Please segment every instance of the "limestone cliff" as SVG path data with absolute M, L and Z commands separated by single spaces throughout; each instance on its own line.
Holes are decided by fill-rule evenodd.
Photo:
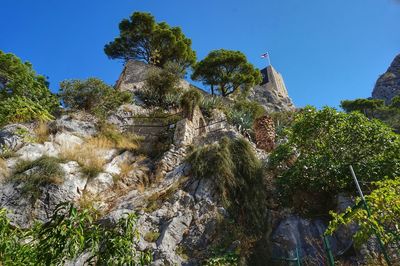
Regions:
M 372 97 L 376 99 L 381 99 L 385 100 L 386 104 L 390 104 L 392 98 L 400 94 L 400 54 L 395 57 L 395 58 L 386 72 L 379 77 L 376 83 L 372 93 Z

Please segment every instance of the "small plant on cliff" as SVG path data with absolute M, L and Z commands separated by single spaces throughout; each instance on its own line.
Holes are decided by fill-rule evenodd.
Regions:
M 197 90 L 191 89 L 182 94 L 180 102 L 180 105 L 183 110 L 184 116 L 188 118 L 192 117 L 195 107 L 199 105 L 201 102 L 203 97 L 201 93 Z
M 263 209 L 259 207 L 264 205 L 265 193 L 263 179 L 263 168 L 262 164 L 257 158 L 252 148 L 247 140 L 243 139 L 233 139 L 224 138 L 217 144 L 209 145 L 195 149 L 189 156 L 187 160 L 191 166 L 191 172 L 197 179 L 210 178 L 214 179 L 224 204 L 233 215 L 236 221 L 240 221 L 246 223 L 248 232 L 256 232 L 263 224 Z
M 270 164 L 273 169 L 277 170 L 278 176 L 278 181 L 283 198 L 293 202 L 301 203 L 302 208 L 310 210 L 318 202 L 340 192 L 349 191 L 354 192 L 354 186 L 348 166 L 352 164 L 356 172 L 364 181 L 376 181 L 381 176 L 392 178 L 400 174 L 400 137 L 378 120 L 370 120 L 360 113 L 352 113 L 348 114 L 336 111 L 335 109 L 326 107 L 319 111 L 312 107 L 308 106 L 298 113 L 285 135 L 287 142 L 279 146 L 271 156 Z M 300 195 L 319 196 L 319 201 L 307 201 L 307 197 L 299 200 Z
M 96 78 L 89 78 L 86 80 L 65 80 L 60 83 L 60 97 L 66 107 L 76 110 L 83 110 L 93 114 L 101 118 L 105 118 L 109 112 L 117 109 L 121 104 L 128 103 L 132 100 L 130 94 L 127 92 L 121 92 L 116 90 L 102 81 Z
M 33 196 L 34 199 L 38 197 L 40 192 L 41 187 L 47 184 L 60 184 L 63 182 L 65 173 L 64 172 L 60 165 L 61 160 L 57 158 L 53 157 L 44 156 L 34 161 L 29 161 L 23 160 L 18 162 L 15 167 L 14 174 L 9 178 L 22 182 L 23 186 L 22 188 L 22 192 Z

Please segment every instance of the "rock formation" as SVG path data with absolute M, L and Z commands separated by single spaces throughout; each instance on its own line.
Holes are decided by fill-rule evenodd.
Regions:
M 250 92 L 249 99 L 256 101 L 263 105 L 267 112 L 282 111 L 291 111 L 295 109 L 291 99 L 290 99 L 283 79 L 280 73 L 277 72 L 271 65 L 261 70 L 263 76 L 263 80 L 261 84 L 253 88 Z
M 395 58 L 386 72 L 379 77 L 376 83 L 372 93 L 372 98 L 385 100 L 385 104 L 390 104 L 392 98 L 400 94 L 400 54 L 395 57 Z

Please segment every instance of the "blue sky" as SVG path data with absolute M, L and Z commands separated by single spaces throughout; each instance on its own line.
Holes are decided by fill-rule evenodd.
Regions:
M 320 107 L 325 105 L 338 106 L 341 100 L 368 97 L 378 76 L 385 71 L 396 54 L 400 53 L 400 1 L 392 0 L 247 0 L 204 0 L 200 1 L 180 0 L 72 0 L 65 1 L 54 0 L 1 0 L 0 33 L 0 49 L 6 52 L 11 52 L 32 63 L 37 72 L 49 76 L 52 90 L 56 91 L 61 80 L 72 78 L 98 77 L 110 84 L 114 84 L 122 69 L 122 63 L 108 59 L 103 52 L 104 45 L 118 35 L 118 23 L 135 11 L 144 11 L 152 13 L 158 21 L 165 21 L 174 26 L 181 26 L 185 34 L 191 38 L 199 59 L 204 58 L 210 50 L 221 48 L 239 50 L 245 53 L 250 61 L 259 68 L 265 67 L 266 61 L 259 58 L 261 54 L 267 51 L 271 54 L 272 64 L 284 77 L 289 93 L 297 107 L 310 104 Z

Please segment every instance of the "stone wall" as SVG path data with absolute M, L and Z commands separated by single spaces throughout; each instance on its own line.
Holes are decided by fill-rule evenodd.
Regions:
M 196 108 L 194 109 L 192 117 L 183 119 L 177 123 L 174 136 L 174 144 L 178 146 L 190 145 L 196 137 L 203 135 L 207 133 L 207 125 L 198 105 Z

